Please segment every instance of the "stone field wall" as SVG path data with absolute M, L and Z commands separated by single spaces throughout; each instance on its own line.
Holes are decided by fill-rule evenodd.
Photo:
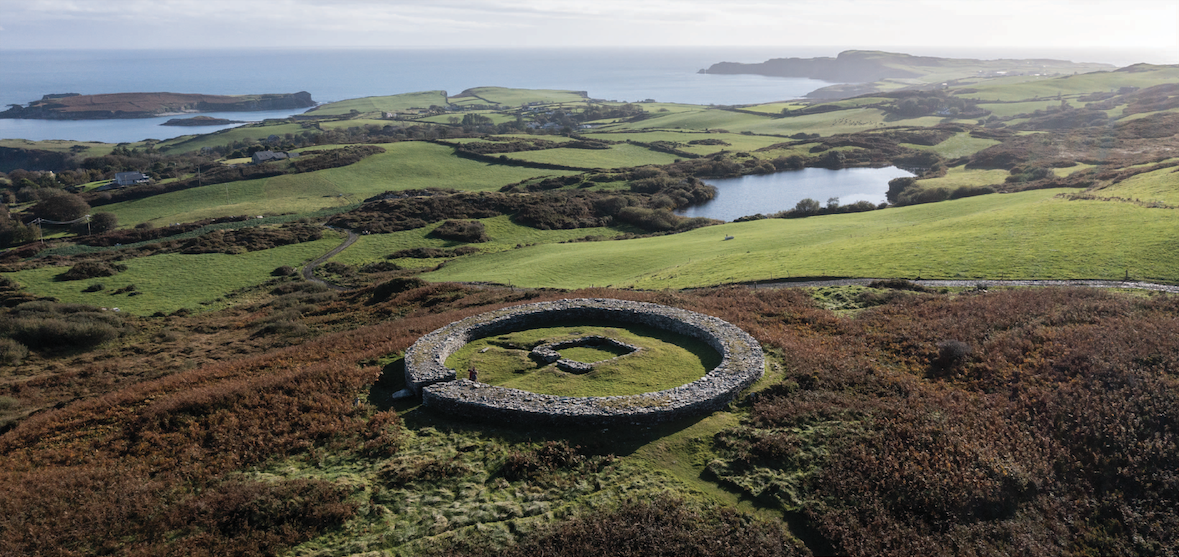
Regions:
M 742 330 L 726 321 L 703 314 L 656 304 L 608 299 L 570 299 L 510 307 L 474 316 L 454 323 L 423 336 L 405 353 L 406 385 L 423 399 L 423 404 L 435 410 L 475 419 L 525 425 L 616 425 L 653 423 L 706 413 L 723 408 L 742 390 L 760 378 L 764 372 L 764 355 L 758 342 Z M 609 321 L 646 325 L 704 341 L 721 354 L 722 362 L 698 380 L 670 389 L 636 395 L 603 397 L 570 397 L 540 394 L 458 379 L 455 371 L 444 366 L 445 359 L 470 341 L 498 334 L 582 320 Z

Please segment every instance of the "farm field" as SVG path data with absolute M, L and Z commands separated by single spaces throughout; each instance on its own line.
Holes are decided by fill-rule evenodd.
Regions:
M 633 167 L 637 166 L 670 164 L 678 158 L 674 155 L 655 151 L 637 145 L 621 144 L 612 146 L 608 149 L 590 149 L 560 148 L 518 152 L 507 154 L 508 158 L 531 162 L 566 165 L 583 168 L 607 169 Z

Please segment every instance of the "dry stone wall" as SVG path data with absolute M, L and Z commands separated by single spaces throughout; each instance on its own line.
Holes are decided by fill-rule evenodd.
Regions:
M 758 342 L 738 327 L 712 316 L 656 304 L 610 299 L 567 299 L 505 308 L 464 319 L 422 336 L 405 354 L 405 373 L 407 386 L 423 398 L 423 404 L 435 410 L 471 418 L 511 424 L 564 425 L 615 425 L 652 423 L 707 413 L 724 407 L 742 390 L 760 378 L 764 372 L 764 355 Z M 721 354 L 721 363 L 696 381 L 666 390 L 635 395 L 603 397 L 573 397 L 539 394 L 459 379 L 455 371 L 444 366 L 446 359 L 470 341 L 493 335 L 582 320 L 602 320 L 651 326 L 704 341 Z

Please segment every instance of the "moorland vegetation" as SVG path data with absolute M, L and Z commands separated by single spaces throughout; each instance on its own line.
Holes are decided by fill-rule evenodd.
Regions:
M 581 92 L 475 88 L 450 98 L 442 91 L 334 102 L 304 116 L 169 140 L 121 144 L 0 140 L 0 509 L 0 553 L 11 554 L 555 554 L 1169 554 L 1179 543 L 1179 399 L 1179 300 L 1175 294 L 1075 288 L 925 288 L 904 279 L 1095 278 L 1179 284 L 1179 67 L 1146 65 L 1061 76 L 980 74 L 970 64 L 928 75 L 937 82 L 901 89 L 895 81 L 859 97 L 735 107 L 598 101 Z M 648 301 L 714 315 L 749 331 L 767 351 L 767 376 L 722 412 L 650 428 L 560 429 L 502 427 L 447 417 L 390 396 L 403 387 L 401 356 L 419 336 L 458 319 L 510 305 L 577 296 Z M 674 212 L 717 195 L 706 179 L 796 170 L 897 165 L 915 174 L 889 183 L 888 203 L 868 207 L 809 200 L 730 223 L 680 217 Z M 736 283 L 837 276 L 888 278 L 868 286 L 754 289 Z M 300 152 L 295 159 L 252 165 L 248 157 L 263 149 Z M 514 352 L 474 353 L 509 378 Z M 317 269 L 306 267 L 350 233 L 356 242 Z M 145 172 L 150 184 L 108 189 L 123 171 Z M 64 222 L 89 213 L 89 227 L 35 223 L 37 217 Z M 560 334 L 508 339 L 522 347 Z

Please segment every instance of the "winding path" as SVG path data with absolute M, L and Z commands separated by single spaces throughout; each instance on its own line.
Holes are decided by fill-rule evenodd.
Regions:
M 319 283 L 333 289 L 342 291 L 346 290 L 350 290 L 350 288 L 338 285 L 319 278 L 314 276 L 314 270 L 319 266 L 356 242 L 359 237 L 354 231 L 347 230 L 348 237 L 343 243 L 327 253 L 304 266 L 302 273 L 303 278 L 306 280 Z
M 1061 286 L 1136 289 L 1166 292 L 1179 294 L 1179 286 L 1135 281 L 1085 280 L 991 280 L 987 279 L 969 280 L 918 280 L 909 281 L 915 284 L 931 288 L 950 287 L 1054 287 Z M 847 279 L 814 280 L 806 281 L 777 281 L 747 285 L 752 288 L 818 287 L 857 285 L 867 285 L 879 279 L 861 278 L 851 278 Z

